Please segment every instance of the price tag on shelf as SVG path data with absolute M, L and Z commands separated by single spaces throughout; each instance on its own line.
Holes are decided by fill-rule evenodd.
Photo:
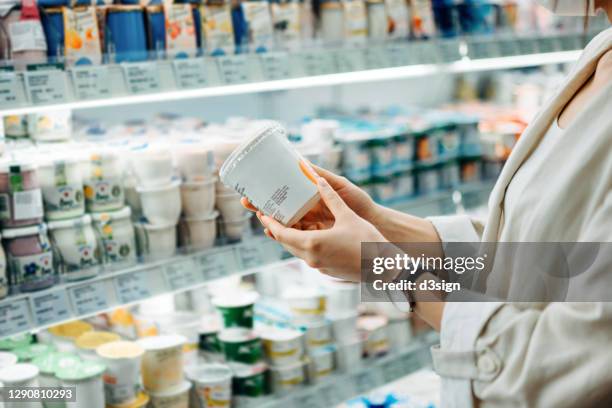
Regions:
M 155 270 L 138 270 L 114 277 L 114 283 L 118 299 L 122 304 L 135 302 L 152 296 L 148 281 L 149 274 L 157 272 Z
M 167 285 L 172 290 L 178 290 L 186 288 L 202 282 L 202 278 L 194 264 L 191 260 L 182 260 L 171 263 L 165 266 L 164 273 Z
M 537 52 L 537 44 L 534 38 L 520 38 L 516 40 L 517 42 L 517 46 L 520 52 L 520 54 L 525 55 L 533 54 Z
M 77 98 L 82 100 L 106 98 L 111 96 L 109 68 L 105 66 L 89 66 L 85 67 L 75 67 L 71 69 L 71 74 L 74 86 L 75 94 Z
M 543 37 L 538 40 L 538 44 L 539 52 L 542 53 L 549 53 L 553 52 L 558 51 L 559 47 L 559 45 L 556 38 L 554 37 L 548 36 L 550 37 Z
M 333 53 L 329 51 L 323 50 L 321 51 L 308 51 L 301 54 L 302 65 L 305 73 L 308 76 L 314 76 L 334 73 L 336 70 Z
M 562 50 L 569 51 L 573 50 L 577 50 L 583 48 L 579 37 L 575 35 L 565 35 L 561 37 L 560 36 L 559 41 Z
M 499 56 L 499 50 L 498 46 L 497 41 L 493 41 L 488 39 L 477 39 L 469 42 L 469 52 L 471 58 L 479 59 L 490 58 Z
M 249 70 L 249 61 L 245 55 L 235 55 L 233 56 L 222 56 L 217 58 L 219 69 L 223 82 L 228 85 L 244 83 L 250 79 Z
M 179 59 L 173 61 L 173 69 L 176 83 L 178 88 L 183 89 L 197 88 L 204 87 L 208 85 L 206 74 L 206 68 L 204 59 L 198 58 L 191 59 Z
M 0 107 L 14 107 L 17 100 L 17 83 L 18 79 L 16 74 L 13 72 L 6 72 L 0 71 Z
M 39 69 L 24 72 L 24 79 L 27 93 L 31 103 L 36 104 L 45 104 L 62 102 L 66 102 L 66 75 L 64 71 L 59 69 Z
M 69 291 L 73 307 L 77 315 L 84 315 L 93 314 L 109 307 L 106 285 L 104 281 L 98 281 L 70 288 Z
M 410 57 L 409 59 L 410 51 L 410 47 L 406 44 L 389 44 L 386 49 L 390 66 L 395 67 L 404 66 L 410 64 Z
M 438 45 L 438 51 L 442 62 L 452 62 L 460 60 L 461 56 L 459 48 L 459 40 L 441 40 Z
M 161 88 L 159 70 L 157 64 L 154 62 L 144 62 L 142 63 L 125 63 L 121 64 L 128 91 L 132 94 L 143 94 L 160 91 Z
M 364 49 L 363 52 L 364 64 L 366 69 L 374 69 L 385 68 L 389 66 L 388 55 L 384 47 L 378 46 L 375 46 Z
M 365 65 L 364 62 L 363 51 L 358 49 L 344 49 L 336 51 L 335 55 L 335 59 L 338 72 L 351 72 L 363 70 Z
M 246 243 L 246 242 L 238 247 L 238 253 L 242 269 L 248 269 L 260 267 L 264 264 L 264 258 L 263 249 L 261 245 L 257 243 Z
M 517 42 L 515 38 L 502 38 L 498 43 L 499 48 L 502 56 L 513 56 L 521 53 Z
M 287 53 L 265 53 L 260 55 L 260 59 L 262 67 L 263 75 L 266 80 L 277 80 L 291 78 L 290 64 Z
M 30 327 L 28 304 L 26 299 L 20 299 L 18 300 L 10 300 L 0 305 L 0 337 L 6 337 L 29 329 Z
M 69 318 L 70 314 L 69 304 L 65 290 L 54 290 L 35 293 L 29 296 L 31 308 L 34 318 L 36 324 L 40 326 L 51 324 Z
M 233 249 L 224 250 L 198 255 L 196 259 L 205 280 L 210 280 L 220 278 L 227 276 L 237 269 L 235 254 Z

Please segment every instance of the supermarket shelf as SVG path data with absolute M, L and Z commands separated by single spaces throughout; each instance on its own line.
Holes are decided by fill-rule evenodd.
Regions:
M 365 82 L 383 81 L 430 75 L 525 67 L 571 62 L 579 57 L 583 36 L 574 34 L 539 37 L 522 37 L 510 36 L 395 43 L 369 46 L 365 48 L 309 50 L 294 54 L 279 52 L 253 55 L 249 54 L 220 57 L 207 57 L 169 61 L 158 61 L 89 67 L 76 67 L 65 71 L 57 68 L 23 72 L 0 72 L 0 115 L 40 112 L 55 108 L 80 109 L 251 93 Z
M 290 407 L 308 408 L 333 407 L 348 399 L 369 391 L 407 375 L 424 367 L 431 366 L 430 346 L 438 343 L 438 335 L 432 332 L 417 339 L 406 349 L 394 352 L 379 358 L 370 358 L 363 361 L 361 369 L 348 373 L 339 373 L 325 379 L 323 383 L 312 386 L 306 386 L 301 390 L 296 391 L 285 397 L 272 396 L 252 404 L 247 404 L 247 408 L 273 408 Z
M 124 305 L 129 305 L 157 295 L 194 289 L 211 281 L 233 275 L 247 275 L 255 272 L 260 268 L 274 265 L 282 261 L 283 255 L 282 248 L 275 242 L 264 237 L 254 237 L 243 243 L 220 247 L 191 254 L 181 255 L 159 262 L 143 264 L 115 272 L 101 273 L 98 277 L 87 280 L 57 285 L 46 290 L 8 297 L 0 301 L 0 338 L 46 327 L 69 320 L 90 316 Z

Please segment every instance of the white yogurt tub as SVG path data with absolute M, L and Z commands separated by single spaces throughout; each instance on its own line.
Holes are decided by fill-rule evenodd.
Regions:
M 327 320 L 321 320 L 323 321 L 306 324 L 303 326 L 306 330 L 305 335 L 306 345 L 308 350 L 323 346 L 330 345 L 333 340 L 331 326 L 330 322 Z
M 189 367 L 186 371 L 188 379 L 194 383 L 194 395 L 196 399 L 196 406 L 202 407 L 228 408 L 231 406 L 232 392 L 232 371 L 228 366 L 221 364 L 205 364 Z
M 43 198 L 45 216 L 47 220 L 57 220 L 76 217 L 84 214 L 85 210 L 85 205 L 83 189 L 83 179 L 80 164 L 77 160 L 64 158 L 55 160 L 41 160 L 37 170 L 38 176 Z
M 270 366 L 271 380 L 272 391 L 275 393 L 285 393 L 305 383 L 305 363 L 301 361 L 296 361 L 287 365 L 277 366 Z
M 304 352 L 304 344 L 303 346 L 304 335 L 302 331 L 287 329 L 277 329 L 273 330 L 264 330 L 260 331 L 260 335 L 263 344 L 264 352 L 271 365 L 278 366 L 282 366 L 293 363 L 298 362 L 301 358 Z
M 142 376 L 143 384 L 148 391 L 153 392 L 161 392 L 180 386 L 183 382 L 183 346 L 187 340 L 183 336 L 175 335 L 163 335 L 143 338 L 137 341 L 137 342 L 145 351 L 142 361 Z
M 127 206 L 120 210 L 112 212 L 96 213 L 92 214 L 93 225 L 98 234 L 101 238 L 102 244 L 102 248 L 105 263 L 128 265 L 136 262 L 136 248 L 134 228 L 131 219 L 131 209 Z
M 139 253 L 147 260 L 158 260 L 170 258 L 175 255 L 177 244 L 177 239 L 176 224 L 154 225 L 142 223 L 137 223 L 135 228 Z
M 314 180 L 313 171 L 305 160 L 296 152 L 287 139 L 286 130 L 276 122 L 265 122 L 255 128 L 251 136 L 236 149 L 225 162 L 220 171 L 220 177 L 224 184 L 232 187 L 243 196 L 247 197 L 252 204 L 266 214 L 273 217 L 283 224 L 291 226 L 297 222 L 318 203 L 320 197 Z
M 349 373 L 354 371 L 360 367 L 362 363 L 362 360 L 364 344 L 363 340 L 357 336 L 353 338 L 345 340 L 336 344 L 336 360 L 337 366 L 340 371 Z
M 215 186 L 216 178 L 211 178 L 210 180 L 204 181 L 191 181 L 182 183 L 180 189 L 183 214 L 187 217 L 200 217 L 209 215 L 213 212 L 215 204 Z
M 101 151 L 90 154 L 89 159 L 81 163 L 83 175 L 86 207 L 88 212 L 112 211 L 120 209 L 124 206 L 124 195 L 123 186 L 121 181 L 122 173 L 119 159 L 116 153 L 111 151 L 101 150 Z
M 314 349 L 309 352 L 309 358 L 310 362 L 308 366 L 308 371 L 310 382 L 315 383 L 328 376 L 334 371 L 335 367 L 334 357 L 335 351 L 335 347 L 331 346 L 325 346 Z
M 160 391 L 149 391 L 150 400 L 149 404 L 150 408 L 189 408 L 189 392 L 191 388 L 191 383 L 187 381 L 183 381 L 177 386 L 171 389 Z
M 0 369 L 17 364 L 18 359 L 16 355 L 12 353 L 8 352 L 0 352 Z
M 183 145 L 174 150 L 174 158 L 182 178 L 187 182 L 199 182 L 208 181 L 213 178 L 215 168 L 214 153 L 211 147 L 200 145 Z
M 105 399 L 107 404 L 112 405 L 125 405 L 130 404 L 137 400 L 140 387 L 141 367 L 141 360 L 144 353 L 144 349 L 134 342 L 124 341 L 115 341 L 99 346 L 96 350 L 97 354 L 107 367 L 104 376 Z
M 217 225 L 216 221 L 219 213 L 216 211 L 211 214 L 206 216 L 184 218 L 180 224 L 180 233 L 182 245 L 194 249 L 206 249 L 213 246 L 217 235 Z
M 228 242 L 234 242 L 239 241 L 246 237 L 250 235 L 251 231 L 251 223 L 252 213 L 246 213 L 241 217 L 235 220 L 220 219 L 219 222 L 221 234 L 221 237 L 225 238 Z
M 4 387 L 38 387 L 37 377 L 39 373 L 39 369 L 34 364 L 17 364 L 8 366 L 0 370 L 0 385 Z M 33 402 L 4 402 L 4 408 L 42 408 L 42 402 L 31 401 Z
M 391 351 L 396 351 L 404 349 L 410 342 L 412 338 L 412 331 L 409 318 L 407 317 L 389 319 L 389 323 L 387 327 L 387 331 L 389 342 L 389 347 Z
M 386 354 L 389 350 L 389 342 L 387 330 L 388 324 L 388 320 L 386 317 L 378 315 L 373 315 L 369 316 L 362 316 L 357 319 L 357 325 L 359 330 L 366 334 L 366 338 L 365 349 L 368 356 L 378 356 Z
M 320 321 L 324 319 L 326 310 L 326 298 L 324 294 L 315 288 L 294 286 L 289 288 L 284 292 L 282 297 L 289 305 L 295 321 L 299 323 L 303 323 Z
M 223 194 L 217 193 L 215 199 L 215 206 L 219 211 L 224 220 L 229 220 L 229 221 L 241 219 L 243 218 L 246 212 L 245 208 L 241 204 L 241 195 L 233 192 L 228 194 L 227 193 Z
M 167 185 L 172 182 L 173 172 L 172 156 L 169 150 L 153 149 L 148 148 L 135 150 L 130 152 L 130 166 L 133 171 L 135 176 L 138 181 L 139 186 L 146 187 L 159 187 Z
M 94 331 L 96 330 L 86 332 L 79 336 L 75 341 L 75 345 L 77 348 L 79 354 L 83 360 L 88 360 L 99 361 L 99 357 L 96 352 L 96 349 L 104 344 L 118 341 L 121 338 L 118 334 L 106 331 Z
M 358 313 L 355 311 L 340 314 L 336 314 L 329 316 L 329 320 L 331 320 L 333 337 L 336 342 L 341 342 L 349 340 L 357 336 L 357 323 Z
M 60 262 L 63 274 L 66 280 L 71 281 L 94 277 L 98 272 L 98 267 L 100 264 L 100 250 L 97 239 L 91 224 L 91 216 L 87 214 L 79 218 L 48 222 L 48 226 L 54 247 L 59 251 L 60 257 Z
M 354 312 L 358 307 L 360 303 L 360 287 L 358 283 L 350 282 L 326 276 L 322 276 L 322 279 L 324 290 L 327 296 L 327 305 L 330 314 L 343 314 L 349 312 Z
M 98 362 L 84 361 L 83 362 L 58 369 L 55 374 L 57 378 L 61 381 L 63 387 L 76 387 L 76 397 L 75 401 L 66 403 L 67 408 L 105 408 L 104 388 L 102 376 L 105 370 L 104 364 Z
M 74 354 L 70 353 L 59 353 L 51 353 L 40 356 L 35 359 L 31 362 L 39 368 L 38 384 L 42 387 L 50 387 L 57 388 L 62 386 L 61 381 L 55 376 L 55 372 L 65 367 L 80 364 L 81 362 L 80 358 Z M 66 404 L 63 402 L 49 402 L 45 402 L 45 408 L 65 408 Z
M 71 136 L 71 111 L 66 109 L 55 109 L 44 113 L 34 113 L 28 115 L 28 132 L 31 138 L 39 142 L 53 142 L 69 140 Z
M 163 186 L 149 187 L 139 186 L 136 189 L 140 196 L 143 215 L 149 223 L 154 225 L 175 224 L 178 222 L 181 212 L 181 196 L 179 188 L 181 181 L 174 181 Z

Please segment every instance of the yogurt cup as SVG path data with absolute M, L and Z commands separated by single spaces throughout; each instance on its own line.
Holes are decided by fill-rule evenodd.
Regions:
M 328 277 L 323 277 L 323 285 L 325 290 L 327 302 L 327 307 L 330 314 L 343 314 L 349 312 L 354 312 L 358 307 L 360 303 L 360 287 L 358 283 L 350 282 Z
M 100 360 L 95 350 L 101 345 L 112 342 L 117 342 L 120 338 L 119 334 L 105 331 L 89 331 L 81 335 L 75 340 L 75 344 L 78 349 L 80 357 L 87 360 Z
M 218 216 L 218 212 L 216 211 L 207 216 L 183 218 L 179 226 L 181 241 L 182 246 L 188 247 L 194 249 L 206 249 L 214 246 L 217 233 L 217 225 L 216 220 Z
M 183 182 L 180 187 L 182 208 L 183 214 L 187 217 L 201 217 L 210 215 L 213 212 L 215 204 L 215 184 L 216 178 L 212 178 L 209 180 L 196 182 L 196 181 Z
M 260 337 L 256 333 L 249 329 L 243 328 L 229 328 L 220 332 L 218 337 L 223 351 L 227 361 L 248 364 L 254 364 L 260 362 L 262 357 L 262 345 Z
M 181 212 L 181 197 L 179 187 L 181 181 L 175 181 L 162 186 L 148 187 L 140 186 L 135 188 L 140 195 L 143 216 L 151 225 L 163 225 L 172 224 L 176 225 L 179 219 Z
M 222 296 L 218 296 L 212 299 L 212 303 L 221 314 L 225 328 L 239 327 L 246 328 L 253 328 L 254 305 L 259 297 L 258 293 L 253 291 L 245 292 L 239 292 L 230 295 L 226 294 Z
M 102 244 L 102 251 L 104 255 L 104 261 L 106 264 L 121 265 L 130 265 L 136 262 L 136 247 L 134 227 L 130 218 L 131 214 L 131 208 L 126 206 L 122 209 L 117 211 L 111 212 L 96 213 L 92 214 L 93 225 L 98 234 L 101 238 Z
M 55 376 L 55 372 L 66 367 L 80 364 L 81 360 L 76 354 L 59 352 L 54 352 L 38 356 L 32 360 L 32 364 L 36 365 L 39 370 L 38 382 L 41 387 L 61 387 L 61 381 Z M 65 403 L 61 402 L 51 403 L 45 403 L 45 407 L 65 407 Z
M 23 334 L 17 335 L 5 338 L 0 340 L 0 350 L 5 351 L 11 351 L 19 347 L 27 345 L 33 343 L 33 336 L 27 332 Z
M 147 407 L 150 401 L 150 399 L 149 395 L 143 392 L 140 392 L 134 401 L 128 404 L 126 404 L 118 406 L 107 404 L 107 408 L 143 408 Z
M 308 365 L 308 369 L 309 379 L 311 383 L 317 383 L 322 379 L 330 375 L 335 369 L 334 357 L 335 351 L 335 347 L 331 346 L 323 346 L 309 351 L 309 358 L 310 362 Z
M 332 335 L 331 324 L 327 319 L 322 321 L 316 322 L 306 324 L 303 326 L 305 330 L 305 340 L 306 346 L 308 350 L 324 346 L 330 345 L 333 339 Z
M 262 341 L 265 355 L 272 366 L 283 366 L 288 364 L 292 364 L 300 360 L 304 352 L 304 344 L 303 346 L 304 335 L 301 331 L 289 329 L 278 329 L 274 330 L 262 330 L 260 334 Z
M 0 220 L 4 228 L 13 228 L 34 225 L 42 222 L 43 214 L 43 202 L 37 174 L 35 166 L 31 163 L 9 162 L 2 162 L 0 165 L 0 200 L 2 201 L 4 210 L 0 216 Z
M 154 149 L 141 149 L 130 152 L 130 164 L 135 176 L 138 181 L 138 185 L 144 187 L 159 187 L 167 185 L 172 182 L 173 172 L 172 155 L 168 150 Z
M 291 287 L 283 293 L 283 299 L 287 301 L 293 315 L 294 320 L 299 323 L 320 321 L 324 319 L 326 310 L 326 298 L 324 294 L 317 289 L 306 287 Z
M 347 339 L 342 342 L 336 343 L 336 361 L 338 369 L 343 372 L 349 373 L 354 371 L 362 365 L 362 361 L 364 342 L 357 336 L 351 339 Z
M 71 110 L 62 109 L 60 110 L 54 110 L 43 113 L 36 113 L 28 115 L 28 132 L 31 138 L 39 142 L 53 142 L 69 140 L 71 136 Z
M 174 150 L 174 158 L 182 178 L 185 182 L 201 182 L 213 179 L 214 170 L 215 168 L 214 154 L 212 147 L 208 147 L 200 145 L 184 145 Z
M 177 387 L 163 391 L 149 392 L 150 399 L 149 408 L 189 408 L 189 393 L 192 386 L 190 382 L 186 381 L 182 381 Z
M 390 319 L 387 327 L 387 331 L 389 342 L 389 347 L 391 351 L 397 351 L 402 350 L 407 347 L 410 342 L 412 338 L 412 330 L 410 324 L 410 320 L 406 317 L 407 318 Z
M 135 225 L 136 236 L 139 253 L 147 260 L 160 260 L 169 258 L 175 255 L 177 244 L 177 237 L 176 224 L 155 225 L 140 223 Z
M 84 333 L 93 330 L 93 326 L 86 322 L 79 320 L 75 320 L 69 322 L 50 327 L 48 331 L 52 336 L 52 341 L 56 346 L 59 351 L 68 352 L 76 351 L 75 340 Z
M 83 189 L 83 179 L 79 161 L 72 159 L 63 158 L 54 160 L 42 160 L 38 167 L 38 176 L 42 192 L 44 208 L 45 218 L 50 221 L 77 217 L 83 215 L 85 211 L 85 205 Z
M 20 347 L 13 350 L 13 353 L 17 356 L 19 363 L 28 363 L 37 357 L 42 355 L 49 354 L 55 351 L 55 347 L 49 344 L 39 343 L 34 343 L 26 346 Z
M 0 370 L 5 367 L 11 366 L 17 364 L 18 360 L 18 358 L 14 353 L 8 352 L 0 352 Z
M 66 401 L 66 408 L 105 408 L 104 389 L 102 376 L 105 370 L 104 364 L 98 362 L 84 361 L 81 363 L 61 368 L 56 371 L 55 375 L 61 382 L 63 387 L 76 387 L 76 397 L 74 402 Z
M 143 384 L 147 391 L 158 392 L 165 391 L 180 386 L 183 382 L 183 346 L 187 340 L 183 336 L 175 335 L 164 335 L 142 338 L 136 342 L 145 350 L 142 360 L 142 376 Z
M 342 314 L 336 314 L 329 317 L 330 322 L 331 321 L 333 337 L 336 342 L 343 342 L 355 338 L 357 335 L 357 323 L 358 313 L 355 311 L 351 312 L 347 312 Z
M 194 394 L 196 402 L 196 406 L 202 408 L 212 407 L 219 408 L 228 408 L 231 406 L 232 392 L 232 371 L 228 366 L 221 364 L 203 364 L 201 365 L 189 367 L 186 372 L 188 379 L 194 383 Z
M 230 243 L 240 241 L 245 237 L 249 235 L 251 231 L 251 222 L 252 214 L 250 213 L 242 214 L 244 215 L 235 220 L 231 220 L 221 219 L 219 220 L 221 235 L 224 238 Z
M 296 361 L 289 364 L 280 366 L 270 366 L 272 392 L 281 394 L 289 391 L 305 383 L 305 364 L 301 361 Z
M 84 193 L 87 212 L 94 212 L 115 211 L 120 209 L 124 206 L 125 200 L 125 195 L 122 183 L 120 178 L 116 177 L 115 178 L 93 179 L 88 179 L 84 180 Z
M 317 204 L 320 198 L 313 175 L 313 171 L 308 164 L 289 143 L 285 129 L 280 124 L 273 122 L 265 122 L 254 130 L 251 136 L 236 149 L 224 163 L 220 171 L 220 177 L 224 184 L 232 187 L 243 196 L 247 197 L 252 204 L 266 214 L 289 226 L 293 225 Z
M 215 206 L 219 211 L 224 220 L 235 220 L 242 219 L 246 212 L 240 201 L 241 197 L 240 194 L 233 193 L 217 193 L 215 199 Z
M 232 386 L 232 392 L 235 397 L 242 398 L 255 398 L 263 396 L 267 393 L 266 386 L 266 376 L 267 366 L 263 363 L 253 365 L 235 364 L 230 364 L 233 373 Z
M 369 316 L 362 316 L 357 319 L 357 328 L 366 335 L 366 341 L 365 346 L 366 354 L 370 357 L 384 355 L 389 351 L 389 342 L 387 330 L 388 320 L 386 317 L 378 315 L 373 315 Z
M 121 406 L 128 405 L 134 403 L 138 398 L 140 390 L 141 364 L 141 360 L 144 353 L 144 349 L 134 342 L 124 341 L 116 341 L 100 345 L 96 350 L 97 354 L 107 367 L 104 376 L 105 399 L 107 404 Z
M 17 387 L 21 388 L 26 387 L 38 387 L 38 382 L 37 378 L 39 374 L 39 370 L 34 364 L 14 364 L 0 369 L 0 383 L 4 387 Z M 42 408 L 42 402 L 4 402 L 4 408 Z

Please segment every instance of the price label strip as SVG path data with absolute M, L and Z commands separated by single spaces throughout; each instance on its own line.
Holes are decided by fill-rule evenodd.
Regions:
M 183 89 L 200 88 L 208 85 L 205 62 L 202 58 L 198 58 L 196 59 L 181 59 L 173 61 L 173 69 L 176 83 L 178 88 Z
M 148 275 L 157 271 L 155 270 L 139 270 L 117 276 L 114 280 L 114 284 L 119 301 L 124 304 L 138 301 L 150 297 L 152 295 L 148 282 Z
M 388 55 L 383 47 L 377 47 L 364 48 L 363 55 L 366 70 L 367 69 L 374 69 L 385 68 L 389 66 Z
M 558 46 L 557 39 L 553 37 L 544 37 L 539 39 L 538 43 L 539 51 L 542 53 L 549 53 L 554 52 L 558 50 Z
M 246 243 L 238 247 L 238 252 L 241 264 L 243 269 L 248 269 L 260 267 L 264 264 L 264 255 L 262 246 L 258 244 L 246 244 Z
M 124 76 L 129 93 L 134 94 L 143 94 L 160 91 L 161 87 L 158 66 L 152 62 L 148 62 L 144 63 L 125 63 L 121 65 L 123 70 Z
M 335 55 L 337 68 L 338 72 L 352 72 L 356 71 L 363 70 L 365 66 L 363 56 L 363 51 L 355 49 L 348 49 L 344 50 L 338 50 Z
M 217 58 L 219 69 L 223 82 L 228 85 L 237 84 L 248 82 L 250 78 L 249 71 L 248 60 L 246 56 L 242 55 L 237 55 L 235 56 L 223 56 Z
M 410 55 L 410 49 L 407 45 L 397 44 L 392 44 L 387 46 L 387 50 L 388 58 L 390 66 L 395 67 L 404 66 L 410 63 L 409 53 Z
M 108 67 L 104 66 L 90 66 L 86 67 L 75 67 L 71 69 L 71 74 L 74 86 L 75 94 L 78 99 L 85 100 L 106 98 L 111 96 L 110 83 L 110 77 Z
M 202 282 L 201 276 L 198 272 L 193 262 L 189 260 L 185 260 L 183 261 L 178 261 L 172 264 L 167 265 L 164 270 L 164 274 L 167 285 L 171 290 L 178 290 L 186 288 Z
M 197 261 L 201 270 L 205 280 L 209 280 L 221 278 L 229 275 L 237 269 L 235 254 L 233 249 L 230 250 L 218 251 L 211 253 L 199 255 Z
M 288 56 L 286 53 L 267 53 L 261 54 L 260 59 L 265 80 L 276 80 L 291 78 L 291 71 Z
M 517 41 L 517 45 L 520 52 L 520 54 L 527 55 L 532 54 L 537 52 L 537 45 L 535 40 L 531 38 L 520 38 L 515 41 Z
M 459 42 L 455 40 L 448 40 L 439 42 L 439 49 L 440 57 L 443 62 L 453 62 L 461 59 L 461 55 L 459 49 Z
M 22 299 L 18 300 L 11 300 L 1 305 L 0 306 L 0 337 L 6 337 L 29 329 L 30 327 L 28 304 L 26 299 Z
M 375 379 L 373 374 L 371 370 L 366 370 L 362 372 L 357 374 L 353 378 L 355 385 L 356 391 L 359 393 L 363 393 L 372 389 L 376 387 Z
M 47 325 L 60 321 L 68 319 L 70 316 L 69 302 L 68 301 L 66 292 L 63 290 L 54 290 L 52 291 L 46 291 L 39 293 L 35 293 L 29 296 L 31 309 L 34 317 L 35 323 L 40 326 Z
M 70 288 L 69 292 L 73 308 L 78 315 L 84 315 L 93 314 L 109 307 L 106 285 L 104 281 L 99 281 Z
M 326 51 L 311 51 L 302 53 L 301 58 L 304 71 L 307 76 L 313 76 L 330 74 L 335 72 L 336 68 L 333 53 Z
M 17 101 L 17 91 L 18 93 L 17 83 L 18 79 L 16 74 L 13 72 L 0 72 L 0 107 L 14 107 Z
M 58 103 L 67 101 L 66 92 L 66 76 L 64 71 L 56 69 L 43 69 L 39 70 L 28 71 L 24 72 L 24 77 L 26 89 L 30 102 L 36 105 L 41 104 Z

